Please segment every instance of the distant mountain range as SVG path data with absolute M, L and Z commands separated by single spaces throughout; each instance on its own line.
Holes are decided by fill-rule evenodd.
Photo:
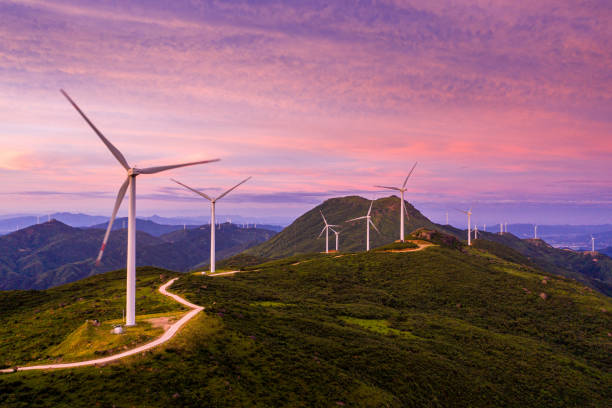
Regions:
M 101 228 L 105 229 L 109 218 L 105 216 L 101 216 L 78 213 L 61 212 L 52 214 L 39 216 L 33 215 L 21 215 L 17 216 L 0 218 L 0 235 L 10 233 L 23 228 L 53 219 L 73 227 L 86 227 Z M 209 217 L 162 217 L 155 215 L 149 217 L 140 217 L 137 221 L 137 229 L 156 236 L 169 232 L 181 229 L 186 225 L 192 228 L 209 223 Z M 248 223 L 249 226 L 257 225 L 260 228 L 272 230 L 278 232 L 283 228 L 281 223 L 277 224 L 269 224 L 256 221 L 239 216 L 234 216 L 218 215 L 216 219 L 220 221 L 229 220 L 240 225 Z M 113 230 L 123 228 L 123 222 L 127 218 L 118 218 L 113 225 Z M 169 226 L 169 228 L 156 227 L 158 226 Z M 155 225 L 145 222 L 147 221 L 153 222 Z
M 100 267 L 94 267 L 94 261 L 101 244 L 104 233 L 104 229 L 88 228 L 74 228 L 56 220 L 51 220 L 0 237 L 0 289 L 42 289 L 77 280 L 96 274 L 125 267 L 126 249 L 126 230 L 113 230 Z M 183 230 L 172 231 L 155 236 L 141 231 L 137 232 L 137 257 L 136 262 L 138 266 L 157 266 L 179 271 L 187 271 L 206 266 L 209 262 L 210 226 L 205 226 Z M 217 251 L 217 258 L 221 260 L 267 240 L 274 235 L 274 231 L 258 228 L 245 229 L 233 224 L 226 223 L 220 225 L 216 235 Z M 158 232 L 162 231 L 164 227 L 145 220 L 147 227 Z

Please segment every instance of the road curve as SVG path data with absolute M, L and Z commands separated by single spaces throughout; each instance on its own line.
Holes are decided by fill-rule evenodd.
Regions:
M 177 333 L 180 328 L 204 309 L 203 307 L 194 304 L 174 294 L 168 292 L 166 289 L 174 283 L 179 278 L 173 278 L 159 288 L 159 292 L 192 309 L 178 321 L 171 325 L 169 329 L 160 337 L 150 342 L 143 345 L 112 356 L 96 359 L 70 363 L 48 364 L 44 365 L 28 366 L 5 369 L 0 370 L 0 373 L 9 373 L 19 371 L 56 369 L 71 368 L 104 364 L 112 362 L 149 350 L 162 344 L 168 341 Z

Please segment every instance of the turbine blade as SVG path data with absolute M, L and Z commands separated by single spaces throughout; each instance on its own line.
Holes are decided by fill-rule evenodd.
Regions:
M 62 88 L 61 92 L 78 112 L 94 131 L 114 156 L 125 169 L 129 171 L 130 167 L 127 161 L 120 151 L 102 134 L 83 112 L 77 105 L 68 95 Z
M 461 212 L 465 214 L 467 214 L 467 211 L 462 210 L 455 208 L 455 210 Z
M 250 176 L 239 183 L 222 194 L 218 197 L 217 196 L 216 201 L 222 198 L 238 187 L 250 179 L 251 179 L 251 176 Z
M 213 201 L 213 199 L 204 193 L 194 189 L 176 180 L 171 178 L 171 180 L 180 185 L 201 196 L 209 200 L 209 201 Z
M 381 188 L 394 190 L 401 191 L 401 189 L 400 188 L 387 186 L 376 185 L 373 187 L 376 187 Z
M 337 236 L 338 232 L 337 231 L 330 227 L 330 228 Z
M 351 219 L 350 219 L 344 222 L 350 222 L 362 219 L 367 218 L 367 216 L 361 216 L 363 217 L 359 217 Z
M 117 196 L 111 217 L 108 224 L 107 228 L 100 251 L 96 260 L 96 266 L 99 266 L 104 251 L 111 231 L 113 223 L 115 219 L 119 208 L 125 196 L 127 188 L 129 184 L 129 175 L 120 188 Z
M 320 238 L 323 233 L 327 227 L 326 225 L 321 231 L 321 232 L 318 236 L 317 238 Z
M 323 219 L 326 226 L 328 225 L 328 224 L 325 217 L 320 209 L 320 213 Z
M 371 220 L 372 219 L 368 220 L 369 222 L 374 228 L 378 233 L 379 235 L 380 233 L 380 232 Z
M 374 200 L 372 200 L 368 211 L 367 216 L 369 216 L 371 212 Z
M 176 168 L 208 163 L 219 161 L 221 159 L 214 159 L 210 160 L 200 161 L 173 165 L 161 166 L 151 167 L 143 169 L 139 169 L 139 174 L 153 174 L 164 171 Z
M 405 180 L 402 186 L 402 188 L 405 188 L 406 185 L 408 180 L 412 174 L 418 162 L 415 162 L 415 163 L 412 168 Z
M 404 205 L 404 211 L 406 215 L 407 219 L 409 219 L 409 215 L 408 212 L 407 207 L 408 206 Z

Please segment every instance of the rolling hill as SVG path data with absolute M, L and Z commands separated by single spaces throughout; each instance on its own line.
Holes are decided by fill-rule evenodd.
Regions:
M 319 211 L 322 211 L 329 223 L 339 225 L 339 248 L 341 252 L 365 250 L 365 243 L 366 225 L 364 220 L 352 222 L 344 222 L 350 219 L 366 215 L 370 204 L 369 200 L 356 196 L 350 196 L 330 199 L 299 217 L 291 224 L 270 240 L 247 250 L 245 254 L 268 258 L 279 258 L 301 253 L 309 253 L 325 251 L 325 236 L 317 238 L 324 225 Z M 372 209 L 372 220 L 379 230 L 380 234 L 370 227 L 371 247 L 381 246 L 399 239 L 399 209 L 401 202 L 395 195 L 375 200 Z M 405 227 L 407 233 L 422 227 L 441 230 L 445 231 L 444 227 L 434 224 L 410 204 L 406 202 L 406 207 L 408 214 Z M 330 233 L 330 249 L 335 248 L 335 235 Z
M 511 248 L 526 258 L 526 262 L 533 264 L 548 272 L 574 279 L 589 285 L 607 295 L 612 297 L 612 259 L 605 254 L 597 252 L 593 254 L 589 252 L 584 252 L 555 248 L 540 239 L 521 239 L 511 234 L 479 233 L 479 239 L 474 241 L 475 247 L 490 250 L 495 250 L 488 242 L 493 242 L 502 245 L 506 248 Z
M 99 273 L 125 267 L 126 230 L 112 231 L 101 265 L 95 268 L 93 262 L 98 252 L 105 230 L 74 228 L 53 219 L 52 221 L 32 226 L 0 237 L 0 290 L 15 289 L 42 289 L 78 280 Z M 156 237 L 140 231 L 137 232 L 137 265 L 142 266 L 148 265 L 168 268 L 178 271 L 188 271 L 205 265 L 209 262 L 210 227 L 208 225 L 184 231 L 180 230 Z M 217 255 L 219 259 L 231 256 L 268 239 L 276 233 L 262 229 L 243 229 L 233 224 L 222 224 L 217 233 Z
M 521 254 L 496 242 L 497 252 L 505 248 L 517 258 L 513 263 L 487 250 L 456 245 L 430 247 L 419 252 L 399 253 L 376 252 L 337 255 L 313 254 L 290 257 L 251 267 L 249 271 L 229 277 L 182 275 L 171 290 L 204 307 L 206 312 L 189 324 L 175 339 L 161 349 L 106 366 L 43 372 L 20 372 L 0 376 L 0 405 L 4 407 L 37 406 L 127 406 L 168 407 L 238 406 L 491 407 L 607 407 L 612 397 L 612 327 L 612 300 L 572 280 L 553 276 L 520 261 Z M 52 345 L 61 344 L 86 318 L 119 316 L 123 295 L 121 284 L 108 284 L 122 279 L 120 271 L 88 278 L 73 284 L 40 292 L 0 292 L 2 338 L 17 338 L 15 346 L 7 342 L 0 344 L 3 365 L 30 363 L 54 357 Z M 165 307 L 143 291 L 161 282 L 160 271 L 139 269 L 139 291 L 148 297 L 139 314 Z M 46 333 L 34 350 L 20 336 L 33 336 L 58 320 L 69 327 Z M 83 300 L 71 305 L 79 295 Z
M 365 215 L 371 202 L 361 197 L 350 196 L 330 199 L 302 215 L 272 239 L 249 249 L 239 256 L 231 258 L 221 265 L 231 265 L 235 268 L 261 262 L 265 259 L 276 259 L 296 254 L 322 252 L 325 248 L 324 236 L 317 238 L 324 225 L 319 211 L 323 212 L 330 224 L 340 224 L 340 252 L 365 250 L 365 220 L 347 223 L 346 220 Z M 510 233 L 501 234 L 481 232 L 478 240 L 473 241 L 475 245 L 485 248 L 488 242 L 494 242 L 513 249 L 524 257 L 524 261 L 537 266 L 548 272 L 578 280 L 612 297 L 612 259 L 600 253 L 594 257 L 585 253 L 555 248 L 541 240 L 521 239 Z M 371 247 L 381 246 L 395 241 L 399 236 L 399 212 L 400 200 L 396 195 L 376 200 L 372 208 L 373 221 L 381 232 L 370 230 Z M 410 204 L 406 203 L 408 214 L 405 231 L 409 233 L 419 228 L 427 228 L 449 234 L 461 240 L 466 240 L 467 232 L 448 225 L 438 225 L 429 220 Z M 334 248 L 335 236 L 330 234 L 330 249 Z

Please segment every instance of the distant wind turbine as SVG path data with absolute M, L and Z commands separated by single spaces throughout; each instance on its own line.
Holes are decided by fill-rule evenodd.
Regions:
M 474 239 L 478 239 L 478 227 L 479 226 L 475 225 L 474 232 Z
M 401 194 L 400 222 L 400 238 L 401 242 L 404 242 L 404 214 L 408 212 L 405 207 L 404 197 L 404 193 L 407 189 L 406 190 L 406 185 L 408 180 L 412 174 L 418 162 L 415 163 L 409 173 L 406 177 L 402 186 L 403 187 L 393 187 L 377 185 L 375 187 L 399 191 Z
M 129 202 L 128 231 L 127 254 L 127 262 L 126 325 L 131 326 L 135 325 L 135 320 L 136 260 L 136 176 L 143 174 L 153 174 L 176 168 L 219 161 L 216 159 L 163 166 L 150 167 L 142 169 L 130 166 L 123 155 L 95 126 L 63 89 L 61 92 L 93 130 L 127 172 L 127 177 L 119 190 L 111 217 L 109 221 L 100 251 L 96 260 L 96 265 L 99 265 L 109 237 L 116 215 L 128 188 L 130 189 Z
M 467 215 L 468 225 L 468 235 L 467 233 L 468 239 L 468 246 L 471 246 L 471 214 L 472 216 L 471 207 L 470 209 L 466 211 L 462 210 L 456 210 L 462 212 Z
M 214 273 L 216 269 L 215 264 L 215 206 L 217 201 L 224 197 L 239 186 L 251 179 L 251 175 L 231 188 L 226 191 L 219 196 L 215 198 L 213 198 L 202 192 L 194 189 L 174 179 L 172 181 L 199 195 L 204 198 L 211 202 L 211 219 L 210 228 L 211 232 L 210 253 L 210 273 Z M 205 275 L 205 272 L 201 273 Z M 221 228 L 221 225 L 218 226 Z
M 593 236 L 591 236 L 592 250 L 593 254 L 595 251 L 595 237 Z
M 320 209 L 320 213 L 323 219 L 325 225 L 321 231 L 321 232 L 318 237 L 320 237 L 325 231 L 326 235 L 326 248 L 325 253 L 329 253 L 329 231 L 330 229 L 334 230 L 330 227 L 337 227 L 337 225 L 332 225 L 327 223 L 326 219 L 321 210 Z M 336 248 L 337 246 L 337 239 L 336 241 Z M 336 239 L 337 237 L 337 232 L 336 234 Z
M 535 225 L 534 226 L 534 239 L 537 239 L 537 227 L 539 226 Z
M 359 217 L 348 220 L 345 222 L 350 222 L 362 219 L 366 219 L 366 251 L 370 251 L 370 232 L 369 227 L 371 223 L 372 227 L 380 234 L 379 230 L 377 228 L 372 221 L 371 218 L 370 213 L 371 215 L 372 206 L 374 201 L 372 200 L 368 211 L 366 216 Z

